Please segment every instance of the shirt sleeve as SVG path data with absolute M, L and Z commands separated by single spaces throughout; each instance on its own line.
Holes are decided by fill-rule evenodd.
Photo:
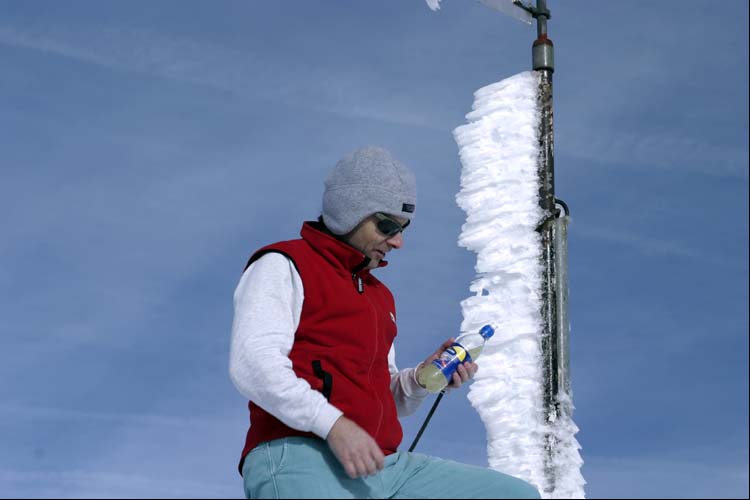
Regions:
M 398 417 L 402 417 L 410 415 L 414 413 L 423 401 L 430 393 L 417 382 L 416 377 L 417 370 L 421 364 L 414 368 L 410 368 L 399 371 L 395 362 L 395 349 L 392 345 L 388 355 L 389 370 L 391 375 L 391 382 L 390 386 L 396 405 Z
M 335 422 L 343 413 L 328 402 L 320 392 L 313 390 L 307 381 L 296 376 L 289 356 L 294 340 L 294 335 L 299 325 L 304 297 L 302 281 L 292 261 L 280 253 L 268 253 L 256 261 L 244 272 L 234 293 L 234 317 L 232 327 L 229 366 L 230 378 L 240 393 L 291 428 L 307 432 L 312 432 L 325 439 Z

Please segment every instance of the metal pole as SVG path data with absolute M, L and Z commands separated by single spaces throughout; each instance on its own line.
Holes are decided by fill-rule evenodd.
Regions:
M 539 202 L 545 214 L 545 221 L 540 227 L 542 246 L 542 291 L 543 307 L 542 314 L 544 328 L 541 339 L 545 419 L 547 423 L 554 424 L 559 416 L 560 360 L 568 358 L 561 353 L 561 347 L 567 347 L 567 340 L 562 339 L 559 322 L 561 315 L 567 323 L 567 314 L 558 308 L 567 306 L 567 300 L 560 301 L 561 289 L 560 278 L 567 276 L 565 270 L 559 269 L 560 260 L 556 253 L 561 237 L 555 220 L 558 214 L 555 204 L 554 179 L 553 91 L 552 76 L 554 69 L 554 58 L 553 45 L 547 34 L 547 22 L 551 15 L 544 0 L 537 0 L 537 7 L 532 11 L 533 17 L 537 19 L 537 38 L 532 45 L 532 59 L 533 69 L 540 72 L 540 95 L 541 123 L 540 127 Z M 553 460 L 557 445 L 557 439 L 552 431 L 545 436 L 545 472 L 546 484 L 543 488 L 547 494 L 555 490 L 556 474 Z

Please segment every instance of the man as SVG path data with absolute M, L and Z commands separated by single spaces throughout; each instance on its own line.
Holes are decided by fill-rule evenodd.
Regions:
M 235 292 L 230 364 L 230 375 L 238 390 L 249 399 L 250 425 L 240 464 L 247 498 L 444 498 L 447 493 L 472 498 L 539 498 L 536 490 L 525 482 L 494 471 L 397 450 L 403 436 L 398 417 L 412 414 L 429 393 L 416 381 L 419 370 L 452 343 L 450 338 L 416 368 L 397 370 L 393 342 L 397 332 L 395 302 L 388 288 L 371 274 L 371 270 L 387 265 L 386 254 L 403 246 L 403 232 L 412 220 L 416 205 L 416 186 L 414 174 L 382 148 L 365 147 L 341 159 L 326 179 L 322 214 L 318 221 L 304 223 L 300 239 L 276 243 L 253 253 Z M 474 363 L 461 364 L 450 385 L 457 388 L 470 379 L 478 369 Z

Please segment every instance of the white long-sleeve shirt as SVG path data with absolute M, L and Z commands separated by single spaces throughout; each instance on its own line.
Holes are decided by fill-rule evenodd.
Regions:
M 303 283 L 291 260 L 279 253 L 268 253 L 256 261 L 244 272 L 234 293 L 234 318 L 232 329 L 229 370 L 231 379 L 240 393 L 291 428 L 312 432 L 324 439 L 342 412 L 328 402 L 320 392 L 312 389 L 308 382 L 295 374 L 289 356 L 300 319 L 304 297 Z M 399 417 L 412 414 L 429 393 L 416 382 L 416 367 L 399 371 L 395 363 L 395 351 L 392 345 L 388 355 L 389 370 L 391 374 L 391 388 Z

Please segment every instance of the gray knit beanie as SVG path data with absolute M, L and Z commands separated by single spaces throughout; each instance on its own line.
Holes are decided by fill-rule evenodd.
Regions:
M 416 182 L 414 174 L 404 165 L 393 158 L 389 152 L 379 147 L 369 146 L 353 152 L 340 160 L 329 174 L 325 182 L 322 214 L 324 223 L 331 232 L 339 235 L 348 233 L 367 217 L 377 212 L 381 212 L 410 220 L 414 215 L 416 204 Z

